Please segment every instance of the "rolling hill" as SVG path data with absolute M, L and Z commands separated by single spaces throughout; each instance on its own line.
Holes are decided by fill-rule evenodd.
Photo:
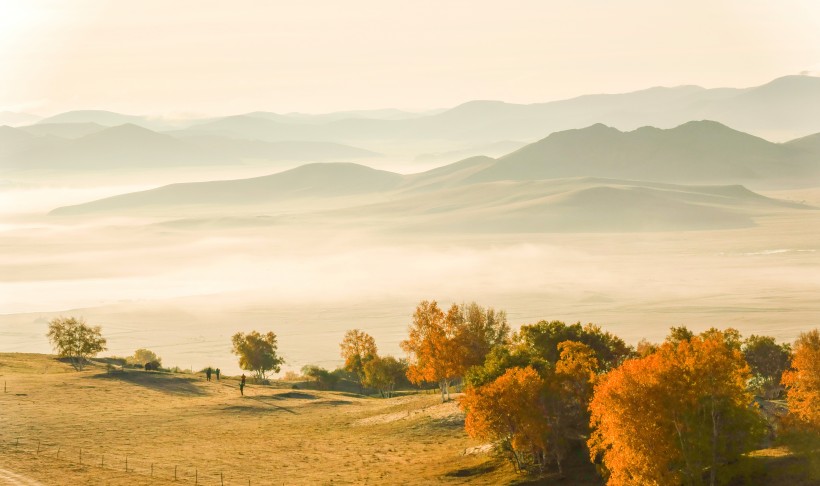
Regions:
M 689 122 L 672 129 L 645 127 L 629 132 L 622 132 L 614 128 L 598 124 L 582 129 L 558 132 L 498 159 L 496 163 L 470 176 L 465 182 L 484 182 L 496 180 L 531 180 L 584 176 L 678 183 L 707 183 L 711 184 L 752 183 L 761 186 L 820 183 L 820 153 L 809 143 L 775 144 L 711 121 Z
M 164 208 L 172 211 L 174 207 L 204 205 L 230 206 L 235 205 L 249 205 L 294 199 L 335 197 L 383 192 L 397 187 L 403 179 L 401 175 L 350 163 L 319 163 L 305 165 L 297 168 L 268 176 L 237 180 L 174 184 L 150 190 L 116 196 L 84 204 L 56 209 L 52 214 L 63 215 L 103 212 L 130 211 L 142 208 Z

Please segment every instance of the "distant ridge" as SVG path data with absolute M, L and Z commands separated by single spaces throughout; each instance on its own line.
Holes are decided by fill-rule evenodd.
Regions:
M 59 208 L 51 212 L 56 215 L 79 214 L 91 212 L 126 210 L 142 207 L 162 207 L 208 205 L 230 206 L 266 203 L 287 199 L 347 196 L 387 191 L 398 186 L 402 180 L 401 175 L 351 163 L 319 163 L 305 165 L 294 169 L 267 176 L 235 180 L 174 184 L 150 190 L 116 196 L 75 206 Z
M 820 177 L 820 160 L 817 154 L 798 149 L 790 144 L 776 144 L 730 128 L 713 121 L 692 121 L 671 129 L 645 127 L 629 132 L 624 132 L 602 124 L 596 124 L 583 129 L 570 130 L 554 133 L 545 138 L 498 159 L 496 163 L 470 176 L 466 182 L 482 182 L 498 180 L 533 180 L 583 176 L 679 183 L 702 183 L 717 184 L 734 183 L 781 184 L 805 182 L 805 177 Z

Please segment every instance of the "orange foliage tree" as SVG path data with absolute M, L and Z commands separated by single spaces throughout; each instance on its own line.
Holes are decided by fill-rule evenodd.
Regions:
M 407 377 L 412 383 L 437 382 L 440 388 L 443 402 L 450 399 L 449 390 L 450 385 L 455 378 L 462 376 L 465 370 L 464 349 L 459 339 L 461 322 L 457 317 L 457 306 L 446 316 L 435 301 L 425 301 L 419 303 L 413 316 L 413 323 L 410 327 L 408 339 L 401 342 L 401 347 L 410 356 Z
M 545 388 L 545 382 L 532 367 L 520 368 L 509 368 L 504 374 L 492 382 L 479 388 L 468 388 L 461 400 L 461 405 L 467 412 L 465 420 L 465 429 L 470 436 L 482 440 L 499 441 L 503 449 L 510 454 L 511 459 L 518 470 L 522 470 L 528 461 L 527 455 L 541 458 L 543 463 L 543 456 L 548 449 L 547 443 L 550 435 L 550 423 L 544 419 L 543 393 Z
M 581 436 L 585 433 L 588 422 L 587 409 L 598 367 L 595 351 L 581 342 L 566 341 L 558 344 L 560 357 L 554 368 L 542 365 L 540 373 L 531 365 L 510 367 L 489 383 L 468 387 L 460 404 L 466 412 L 465 429 L 472 437 L 498 441 L 509 455 L 516 468 L 522 470 L 533 464 L 542 472 L 549 463 L 554 462 L 562 474 L 562 463 L 571 440 Z
M 820 421 L 820 331 L 816 330 L 801 334 L 794 344 L 794 353 L 792 359 L 792 368 L 783 373 L 782 382 L 786 389 L 789 412 L 783 419 L 783 427 L 781 433 L 782 440 L 793 452 L 806 456 L 809 475 L 814 479 L 820 479 Z
M 719 466 L 737 458 L 752 447 L 762 431 L 762 418 L 753 405 L 753 398 L 745 386 L 750 376 L 749 369 L 739 349 L 722 332 L 710 332 L 707 337 L 693 336 L 680 340 L 667 340 L 657 351 L 643 358 L 629 360 L 605 376 L 595 388 L 590 406 L 592 435 L 588 443 L 592 459 L 601 461 L 608 475 L 608 485 L 632 485 L 701 484 L 708 469 L 708 484 L 716 484 Z
M 786 388 L 790 414 L 805 426 L 820 432 L 820 331 L 816 330 L 801 334 L 795 343 L 791 369 L 784 372 L 781 380 Z

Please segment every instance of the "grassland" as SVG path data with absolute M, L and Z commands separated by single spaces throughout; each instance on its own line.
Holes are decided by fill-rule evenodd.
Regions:
M 513 482 L 517 475 L 505 464 L 485 455 L 464 455 L 464 450 L 480 444 L 465 436 L 462 417 L 455 403 L 441 404 L 437 395 L 412 395 L 385 400 L 346 393 L 293 389 L 288 385 L 259 386 L 251 384 L 241 397 L 234 378 L 208 382 L 199 376 L 131 370 L 109 373 L 99 364 L 78 373 L 51 356 L 30 354 L 1 354 L 0 375 L 7 392 L 0 394 L 0 467 L 48 484 L 103 484 L 118 485 L 163 484 L 173 482 L 175 465 L 178 481 L 193 484 L 290 484 L 459 484 L 463 483 L 492 484 Z
M 203 376 L 130 370 L 109 372 L 103 364 L 94 364 L 81 373 L 48 354 L 0 353 L 0 430 L 0 485 L 5 471 L 30 479 L 28 484 L 148 485 L 159 484 L 239 485 L 320 484 L 569 484 L 587 486 L 603 484 L 592 466 L 581 453 L 569 458 L 563 479 L 555 475 L 536 478 L 518 474 L 507 463 L 485 452 L 472 453 L 483 444 L 470 439 L 463 430 L 463 416 L 454 401 L 442 405 L 437 394 L 410 394 L 386 400 L 343 392 L 318 391 L 281 382 L 268 386 L 250 384 L 241 397 L 235 376 L 207 382 Z M 771 484 L 796 486 L 818 484 L 805 475 L 806 464 L 783 449 L 765 449 L 754 453 L 732 468 L 738 469 L 733 485 Z

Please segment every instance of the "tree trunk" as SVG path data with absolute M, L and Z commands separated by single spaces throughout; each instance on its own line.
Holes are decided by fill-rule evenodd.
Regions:
M 555 457 L 557 465 L 559 475 L 563 478 L 563 471 L 562 467 L 561 458 L 558 452 L 555 452 Z
M 718 431 L 718 419 L 715 407 L 714 398 L 712 398 L 711 405 L 712 433 L 711 443 L 712 449 L 712 457 L 710 471 L 710 486 L 716 486 L 717 453 Z

